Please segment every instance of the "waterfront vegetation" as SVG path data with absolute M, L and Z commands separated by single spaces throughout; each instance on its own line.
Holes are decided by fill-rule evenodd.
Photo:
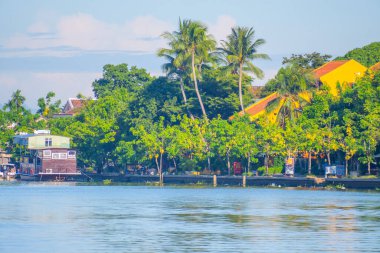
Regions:
M 78 151 L 78 166 L 98 172 L 125 172 L 128 165 L 136 165 L 156 169 L 160 172 L 206 171 L 232 175 L 232 165 L 235 160 L 241 162 L 247 174 L 256 169 L 261 175 L 282 173 L 285 157 L 296 157 L 296 173 L 323 175 L 323 164 L 345 164 L 347 171 L 358 171 L 359 175 L 370 174 L 375 165 L 374 155 L 379 153 L 380 127 L 380 73 L 367 73 L 353 85 L 340 91 L 339 96 L 333 97 L 326 86 L 317 86 L 310 72 L 328 61 L 332 56 L 315 53 L 284 58 L 284 65 L 275 77 L 268 82 L 261 92 L 261 97 L 276 91 L 280 97 L 267 107 L 268 112 L 279 110 L 274 121 L 265 115 L 251 122 L 248 115 L 237 116 L 240 110 L 254 101 L 250 86 L 264 74 L 257 65 L 256 59 L 269 59 L 267 55 L 260 52 L 260 46 L 266 42 L 257 37 L 252 28 L 236 27 L 218 49 L 216 42 L 203 24 L 189 20 L 180 20 L 178 30 L 164 33 L 163 37 L 168 42 L 167 47 L 159 50 L 157 55 L 167 61 L 162 67 L 167 75 L 163 77 L 153 77 L 144 69 L 124 64 L 104 66 L 102 78 L 95 80 L 92 85 L 95 99 L 86 98 L 86 106 L 73 117 L 54 118 L 53 114 L 59 112 L 61 101 L 54 101 L 55 94 L 51 92 L 38 100 L 39 110 L 34 114 L 24 106 L 25 99 L 19 90 L 15 91 L 10 99 L 0 111 L 0 147 L 14 154 L 14 160 L 18 161 L 18 147 L 12 144 L 12 136 L 19 132 L 30 132 L 34 130 L 48 128 L 55 134 L 71 137 L 72 147 Z M 380 43 L 376 42 L 359 50 L 348 53 L 343 58 L 354 58 L 367 67 L 379 61 Z

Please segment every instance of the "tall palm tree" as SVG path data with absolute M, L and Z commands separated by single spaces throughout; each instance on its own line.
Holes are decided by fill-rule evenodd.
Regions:
M 168 41 L 169 48 L 162 48 L 158 50 L 157 55 L 166 59 L 168 61 L 162 65 L 162 70 L 166 73 L 168 77 L 180 81 L 180 87 L 183 98 L 184 104 L 187 111 L 191 118 L 194 118 L 188 107 L 187 101 L 187 97 L 185 92 L 184 77 L 190 73 L 186 73 L 186 68 L 188 64 L 185 58 L 186 52 L 176 47 L 180 41 L 183 27 L 184 26 L 180 25 L 180 31 L 172 33 L 166 32 L 160 36 L 164 38 Z
M 253 28 L 241 27 L 236 27 L 231 29 L 231 34 L 227 36 L 227 40 L 221 43 L 222 47 L 218 49 L 226 65 L 226 69 L 234 74 L 239 74 L 239 93 L 240 103 L 243 114 L 245 113 L 244 108 L 242 92 L 242 80 L 244 72 L 251 72 L 259 78 L 263 78 L 263 71 L 252 63 L 253 60 L 258 59 L 270 59 L 267 54 L 261 54 L 257 53 L 257 48 L 265 43 L 264 39 L 255 39 L 255 32 Z
M 310 103 L 311 93 L 315 79 L 310 72 L 295 65 L 289 65 L 284 68 L 281 68 L 275 77 L 272 81 L 277 92 L 277 98 L 270 102 L 266 109 L 269 112 L 277 111 L 276 118 L 279 124 L 284 129 L 288 120 L 293 121 L 300 116 L 302 109 L 306 104 Z
M 204 117 L 207 118 L 207 115 L 203 103 L 199 90 L 198 86 L 197 75 L 199 75 L 199 69 L 195 67 L 200 65 L 198 64 L 205 64 L 204 60 L 208 59 L 208 55 L 211 51 L 215 49 L 216 43 L 212 36 L 207 33 L 207 27 L 199 22 L 194 21 L 190 20 L 179 20 L 179 30 L 171 33 L 173 40 L 169 40 L 169 45 L 174 52 L 176 52 L 178 57 L 173 62 L 178 65 L 180 63 L 186 63 L 186 67 L 189 62 L 191 65 L 192 78 L 194 83 L 194 88 Z

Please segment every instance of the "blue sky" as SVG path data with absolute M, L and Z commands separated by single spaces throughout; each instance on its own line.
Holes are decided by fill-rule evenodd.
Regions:
M 262 84 L 276 73 L 281 64 L 282 57 L 297 53 L 310 53 L 314 51 L 331 54 L 335 56 L 342 55 L 353 48 L 360 47 L 375 41 L 380 41 L 380 0 L 318 0 L 314 1 L 286 0 L 257 1 L 253 0 L 194 0 L 190 1 L 170 0 L 158 0 L 120 1 L 114 0 L 100 1 L 68 0 L 64 1 L 44 0 L 0 0 L 0 105 L 5 103 L 16 89 L 20 89 L 27 99 L 26 103 L 29 108 L 36 109 L 37 99 L 50 91 L 56 92 L 58 98 L 64 101 L 80 92 L 86 95 L 92 95 L 91 83 L 102 75 L 102 67 L 106 64 L 126 63 L 145 68 L 154 75 L 161 75 L 160 66 L 163 61 L 155 56 L 157 49 L 165 46 L 165 42 L 159 36 L 162 32 L 175 30 L 179 17 L 203 21 L 217 40 L 223 39 L 234 25 L 254 27 L 257 38 L 265 38 L 266 44 L 259 49 L 271 57 L 273 61 L 261 61 L 256 64 L 263 69 L 266 75 L 265 80 L 257 81 L 253 84 Z

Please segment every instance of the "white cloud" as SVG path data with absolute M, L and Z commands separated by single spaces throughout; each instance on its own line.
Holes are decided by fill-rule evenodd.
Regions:
M 0 83 L 2 90 L 0 94 L 0 104 L 6 103 L 9 99 L 14 91 L 18 89 L 22 90 L 22 95 L 26 97 L 26 105 L 33 110 L 37 110 L 37 101 L 39 97 L 43 97 L 50 91 L 56 92 L 56 99 L 61 99 L 63 104 L 70 97 L 75 97 L 79 92 L 86 96 L 93 96 L 91 84 L 94 80 L 101 77 L 103 73 L 91 72 L 57 72 L 53 73 L 49 72 L 11 72 L 9 73 L 0 73 Z
M 27 32 L 15 34 L 9 38 L 3 43 L 5 48 L 0 52 L 0 56 L 7 57 L 12 56 L 16 57 L 21 56 L 44 56 L 67 57 L 79 54 L 82 51 L 124 51 L 136 53 L 155 53 L 158 48 L 165 46 L 165 41 L 159 37 L 165 31 L 173 31 L 177 25 L 169 23 L 151 16 L 141 16 L 137 17 L 132 20 L 127 20 L 123 23 L 108 23 L 98 19 L 91 15 L 82 13 L 61 17 L 58 22 L 52 24 L 45 21 L 39 20 L 32 24 L 27 28 Z M 236 25 L 236 21 L 231 16 L 219 16 L 215 22 L 208 24 L 210 33 L 213 34 L 218 42 L 229 34 L 232 27 Z
M 50 30 L 49 26 L 46 22 L 40 21 L 34 23 L 28 27 L 28 32 L 31 33 L 46 33 L 50 32 Z
M 210 33 L 214 36 L 218 43 L 220 43 L 220 40 L 225 40 L 228 34 L 229 35 L 231 32 L 231 28 L 235 26 L 236 26 L 236 22 L 232 17 L 224 15 L 225 16 L 219 16 L 216 21 L 215 23 L 210 23 L 209 25 L 209 29 Z
M 62 17 L 50 30 L 48 23 L 38 21 L 30 26 L 27 30 L 30 33 L 20 34 L 16 34 L 11 37 L 4 43 L 5 48 L 14 50 L 21 49 L 25 51 L 43 50 L 47 49 L 47 54 L 50 55 L 55 51 L 61 51 L 60 48 L 72 48 L 73 50 L 54 55 L 63 56 L 72 54 L 74 50 L 77 54 L 80 50 L 99 51 L 125 51 L 149 53 L 155 52 L 158 47 L 163 47 L 165 42 L 158 36 L 165 31 L 174 29 L 170 24 L 151 16 L 141 16 L 131 20 L 127 21 L 123 24 L 117 24 L 107 23 L 97 19 L 89 14 L 80 13 L 74 15 Z M 14 56 L 16 52 L 8 52 Z

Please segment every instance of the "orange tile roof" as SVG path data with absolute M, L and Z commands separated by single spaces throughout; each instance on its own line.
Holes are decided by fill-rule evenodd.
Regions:
M 83 101 L 85 100 L 79 99 L 71 99 L 71 103 L 72 103 L 74 109 L 77 108 L 79 108 L 83 106 Z
M 245 109 L 245 112 L 250 115 L 253 116 L 261 112 L 266 108 L 269 103 L 278 97 L 278 94 L 275 92 L 266 97 L 251 105 Z M 242 115 L 242 112 L 240 112 L 239 115 Z
M 84 105 L 84 101 L 86 100 L 74 98 L 69 98 L 69 99 L 63 111 L 63 113 L 68 114 L 74 114 L 80 111 L 80 110 Z
M 375 72 L 380 71 L 380 62 L 379 62 L 375 64 L 369 68 L 371 71 Z
M 349 61 L 347 60 L 340 60 L 338 61 L 333 61 L 329 62 L 318 68 L 313 71 L 314 75 L 315 73 L 316 78 L 320 78 L 324 75 L 330 72 L 339 67 Z

